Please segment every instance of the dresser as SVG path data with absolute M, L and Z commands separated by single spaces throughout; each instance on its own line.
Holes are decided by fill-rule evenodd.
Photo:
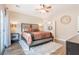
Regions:
M 77 35 L 71 38 L 72 39 L 67 40 L 66 45 L 66 54 L 69 55 L 79 55 L 79 35 Z

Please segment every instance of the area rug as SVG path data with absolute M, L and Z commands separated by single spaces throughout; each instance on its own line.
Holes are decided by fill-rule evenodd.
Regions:
M 20 44 L 23 50 L 26 55 L 50 55 L 52 52 L 52 54 L 58 49 L 61 47 L 62 47 L 62 45 L 58 43 L 54 42 L 50 42 L 45 44 L 34 47 L 31 47 L 29 51 L 28 48 L 28 47 L 26 43 L 22 40 L 21 39 Z

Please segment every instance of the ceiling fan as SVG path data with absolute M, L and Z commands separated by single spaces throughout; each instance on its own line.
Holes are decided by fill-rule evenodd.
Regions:
M 40 4 L 40 7 L 37 9 L 35 10 L 39 10 L 41 12 L 49 12 L 52 8 L 52 6 L 47 4 Z

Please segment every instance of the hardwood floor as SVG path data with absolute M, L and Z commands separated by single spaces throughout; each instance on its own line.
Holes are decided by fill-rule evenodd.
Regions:
M 13 43 L 10 47 L 5 49 L 4 55 L 25 55 L 25 52 L 24 54 L 23 50 L 20 45 L 19 42 L 14 42 L 16 43 Z
M 63 45 L 64 46 L 60 49 L 64 56 L 65 54 L 66 56 L 66 42 L 65 41 L 57 40 L 56 38 L 55 42 L 56 42 Z
M 7 47 L 4 53 L 4 55 L 25 55 L 25 54 L 19 43 L 20 42 L 17 42 L 13 43 L 8 49 Z M 61 47 L 55 51 L 56 52 L 49 54 L 52 55 L 64 55 L 64 46 Z

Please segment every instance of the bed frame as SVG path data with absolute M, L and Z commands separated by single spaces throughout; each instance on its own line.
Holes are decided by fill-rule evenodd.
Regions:
M 52 37 L 49 38 L 40 40 L 33 41 L 33 43 L 29 46 L 29 50 L 31 46 L 32 47 L 44 44 L 48 42 L 53 41 L 54 38 Z M 32 24 L 22 23 L 21 26 L 21 32 L 22 32 L 26 31 L 26 27 L 28 30 L 30 28 L 35 29 L 39 29 L 39 25 L 37 24 Z M 22 36 L 22 40 L 24 40 L 25 42 L 25 40 Z M 26 43 L 27 43 L 27 42 L 26 41 Z

